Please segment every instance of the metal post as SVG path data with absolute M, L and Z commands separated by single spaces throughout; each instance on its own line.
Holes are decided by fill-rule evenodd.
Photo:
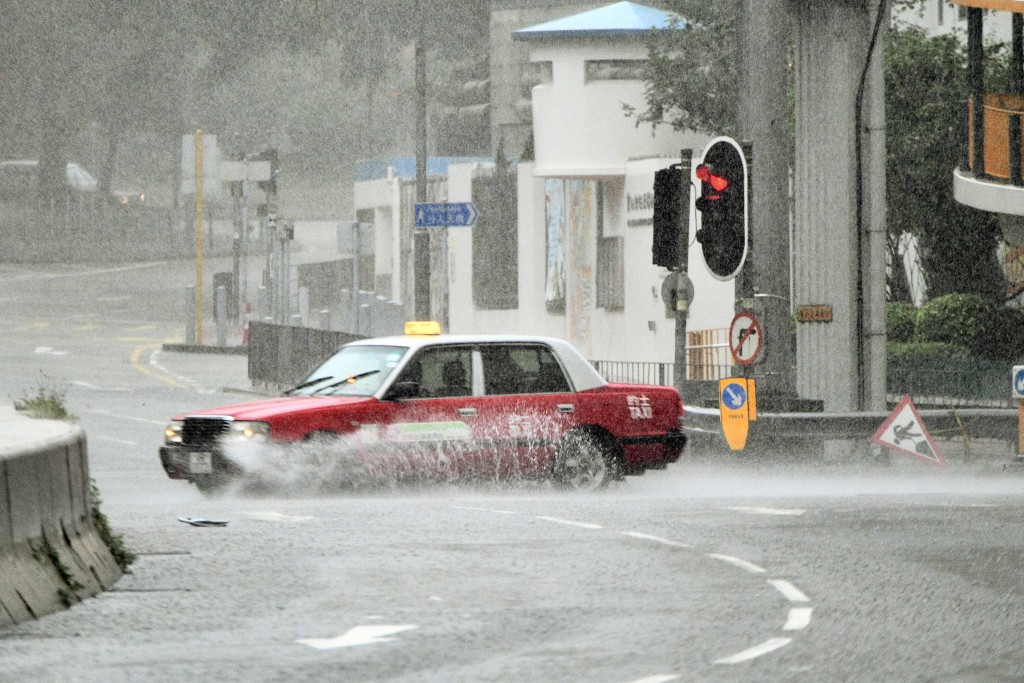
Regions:
M 203 169 L 202 146 L 202 130 L 197 129 L 195 136 L 195 162 L 196 184 L 196 226 L 195 230 L 196 250 L 196 300 L 195 304 L 196 342 L 201 345 L 203 341 L 202 312 L 203 281 L 202 242 L 203 216 Z
M 1022 161 L 1021 152 L 1022 146 L 1021 113 L 1014 113 L 1009 116 L 1009 129 L 1008 133 L 1009 137 L 1009 150 L 1010 184 L 1017 186 L 1022 185 Z
M 693 149 L 683 149 L 680 154 L 681 158 L 680 189 L 679 195 L 680 207 L 679 215 L 681 224 L 677 233 L 677 250 L 679 267 L 677 271 L 668 277 L 676 277 L 675 292 L 675 331 L 674 335 L 675 347 L 673 375 L 673 385 L 683 396 L 687 374 L 687 358 L 686 354 L 687 338 L 686 326 L 689 306 L 692 298 L 693 286 L 688 275 L 689 228 L 690 196 Z
M 185 341 L 186 345 L 196 345 L 196 330 L 195 323 L 197 318 L 196 313 L 196 290 L 194 285 L 187 285 L 185 289 L 186 297 L 186 318 Z
M 244 170 L 242 186 L 241 217 L 242 223 L 240 244 L 241 262 L 238 292 L 237 300 L 239 304 L 239 313 L 244 316 L 248 301 L 247 288 L 248 284 L 247 271 L 247 264 L 249 216 L 249 200 L 250 184 L 248 179 L 249 171 L 249 158 L 247 154 L 244 159 Z
M 415 12 L 417 31 L 415 54 L 416 111 L 416 203 L 425 203 L 427 199 L 426 194 L 427 133 L 426 128 L 426 73 L 423 24 L 420 0 L 415 0 Z M 431 318 L 430 291 L 430 236 L 425 228 L 414 228 L 414 285 L 415 313 L 417 319 L 423 320 Z
M 972 172 L 975 177 L 981 177 L 985 174 L 984 153 L 984 66 L 982 9 L 973 7 L 968 7 L 968 84 L 973 112 L 972 131 L 973 138 L 972 153 Z
M 218 286 L 215 291 L 216 332 L 218 346 L 225 346 L 227 335 L 227 289 L 223 286 Z

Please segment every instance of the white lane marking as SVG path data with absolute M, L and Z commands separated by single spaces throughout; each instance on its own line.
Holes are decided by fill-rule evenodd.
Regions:
M 783 628 L 784 631 L 790 631 L 801 630 L 805 628 L 810 624 L 813 608 L 806 607 L 800 608 L 791 608 L 786 622 Z
M 158 358 L 161 353 L 161 349 L 157 348 L 150 353 L 149 361 L 149 365 L 155 369 L 159 373 L 174 379 L 191 388 L 201 393 L 214 393 L 213 390 L 208 390 L 203 387 L 197 382 L 187 377 L 172 372 L 163 366 L 158 362 Z
M 537 519 L 543 520 L 566 525 L 575 526 L 588 529 L 603 529 L 601 525 L 578 522 L 554 517 L 538 516 Z
M 716 660 L 715 664 L 736 664 L 751 660 L 769 653 L 785 646 L 789 644 L 792 640 L 791 638 L 773 638 L 760 645 L 754 647 L 731 656 Z
M 103 391 L 126 392 L 131 390 L 127 388 L 113 387 L 101 387 L 91 383 L 83 381 L 79 381 L 71 381 L 70 384 L 94 390 Z
M 368 626 L 358 626 L 337 637 L 325 639 L 317 638 L 295 640 L 296 643 L 307 645 L 313 648 L 323 650 L 385 642 L 396 640 L 387 636 L 418 628 L 414 625 L 370 625 Z
M 52 347 L 48 346 L 41 346 L 35 348 L 34 353 L 44 355 L 54 355 L 58 356 L 69 355 L 69 351 L 56 350 Z
M 763 507 L 739 506 L 724 507 L 723 509 L 751 514 L 770 515 L 793 516 L 799 516 L 805 513 L 805 509 L 780 509 Z
M 294 516 L 272 511 L 248 511 L 243 513 L 250 518 L 263 521 L 284 522 L 306 522 L 315 518 L 312 516 Z
M 762 573 L 766 573 L 766 570 L 752 563 L 737 557 L 726 555 L 710 553 L 706 556 L 717 559 L 737 567 L 751 573 L 759 574 Z
M 137 446 L 139 445 L 135 442 L 108 437 L 102 436 L 96 436 L 95 438 L 99 440 L 107 441 L 120 444 L 133 446 Z
M 506 514 L 510 515 L 515 513 L 514 511 L 470 506 L 451 505 L 452 509 L 457 509 L 487 512 L 499 514 Z
M 152 263 L 138 264 L 113 268 L 90 270 L 86 270 L 75 272 L 43 273 L 33 273 L 14 276 L 7 278 L 0 278 L 0 281 L 16 281 L 38 279 L 50 279 L 67 278 L 106 274 L 153 267 L 161 265 L 161 261 Z
M 632 681 L 628 683 L 666 683 L 670 681 L 679 680 L 682 676 L 671 674 L 665 675 L 657 675 L 649 676 Z
M 809 598 L 801 591 L 788 581 L 782 580 L 770 580 L 768 583 L 778 590 L 785 598 L 791 602 L 804 603 L 809 602 Z
M 151 424 L 166 425 L 168 421 L 164 421 L 141 418 L 113 413 L 107 410 L 101 410 L 92 410 L 84 411 L 87 413 L 128 420 L 141 422 Z
M 686 548 L 692 547 L 688 544 L 648 534 L 637 532 L 625 531 L 620 533 L 623 535 L 639 539 L 648 540 L 668 546 Z

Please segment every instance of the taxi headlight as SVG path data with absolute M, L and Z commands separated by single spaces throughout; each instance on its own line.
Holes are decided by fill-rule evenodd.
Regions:
M 238 441 L 262 442 L 269 440 L 270 430 L 270 425 L 264 422 L 248 421 L 235 421 L 230 423 L 227 435 L 227 440 Z
M 182 444 L 182 435 L 183 421 L 179 420 L 175 420 L 170 422 L 165 428 L 164 436 L 166 444 Z

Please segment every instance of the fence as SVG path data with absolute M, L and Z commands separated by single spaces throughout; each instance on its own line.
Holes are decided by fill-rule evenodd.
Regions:
M 252 321 L 249 330 L 248 376 L 251 382 L 258 386 L 282 387 L 293 386 L 303 379 L 320 364 L 332 355 L 345 343 L 361 338 L 356 335 L 333 331 Z

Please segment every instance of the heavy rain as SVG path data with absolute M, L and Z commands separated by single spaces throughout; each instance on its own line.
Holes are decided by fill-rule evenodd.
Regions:
M 0 539 L 0 681 L 521 681 L 649 683 L 676 681 L 1023 681 L 1024 269 L 1020 117 L 1024 110 L 1024 12 L 1005 0 L 777 0 L 594 2 L 575 0 L 218 0 L 30 0 L 0 5 L 0 396 Z

